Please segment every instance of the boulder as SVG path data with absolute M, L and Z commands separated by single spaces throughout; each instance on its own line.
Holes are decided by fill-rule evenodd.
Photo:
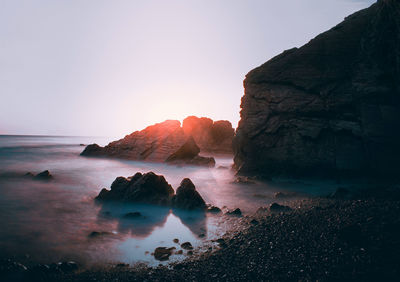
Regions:
M 300 48 L 294 48 L 286 51 L 248 73 L 244 81 L 245 93 L 241 102 L 241 117 L 233 143 L 235 167 L 241 175 L 293 176 L 330 177 L 361 176 L 396 177 L 400 170 L 398 163 L 400 156 L 400 78 L 400 36 L 400 1 L 386 0 L 377 2 L 370 7 L 345 18 L 343 22 L 316 37 Z
M 189 242 L 185 242 L 181 244 L 181 248 L 187 250 L 192 250 L 193 248 L 192 244 Z
M 164 247 L 157 247 L 154 252 L 154 258 L 160 261 L 165 261 L 169 259 L 169 258 L 172 254 L 175 247 L 168 248 Z
M 181 181 L 180 185 L 177 189 L 176 191 L 176 195 L 172 197 L 172 206 L 177 208 L 188 209 L 205 209 L 206 207 L 205 201 L 203 199 L 197 191 L 196 192 L 195 186 L 189 178 L 186 178 Z
M 131 202 L 137 202 L 155 204 L 161 204 L 165 205 L 169 204 L 174 192 L 173 188 L 168 183 L 163 176 L 156 175 L 152 172 L 143 174 L 137 173 L 133 176 L 129 178 L 119 177 L 112 183 L 110 191 L 104 188 L 96 198 L 98 200 L 113 200 Z

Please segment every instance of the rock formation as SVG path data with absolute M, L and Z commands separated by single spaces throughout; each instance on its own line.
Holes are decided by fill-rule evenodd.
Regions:
M 191 180 L 187 178 L 183 179 L 175 194 L 174 190 L 162 175 L 157 175 L 152 172 L 142 174 L 139 172 L 133 176 L 128 178 L 122 177 L 117 177 L 112 184 L 110 190 L 103 188 L 95 200 L 106 201 L 116 201 L 154 204 L 170 206 L 183 209 L 199 209 L 203 210 L 206 208 L 206 204 L 200 195 L 196 190 L 194 185 Z
M 152 172 L 142 174 L 138 172 L 133 176 L 129 178 L 121 177 L 117 177 L 111 185 L 111 190 L 102 189 L 100 194 L 95 198 L 99 200 L 113 200 L 131 202 L 138 202 L 167 205 L 174 194 L 174 190 L 168 183 L 163 176 L 156 175 Z
M 141 160 L 157 162 L 164 162 L 197 165 L 214 166 L 216 161 L 212 158 L 207 158 L 199 156 L 199 152 L 206 153 L 232 153 L 232 140 L 234 133 L 234 129 L 229 121 L 218 121 L 214 122 L 210 119 L 191 116 L 185 119 L 182 128 L 179 121 L 175 120 L 168 120 L 148 127 L 141 131 L 136 131 L 120 140 L 112 142 L 104 147 L 94 144 L 88 145 L 81 154 L 84 156 L 104 156 L 134 160 Z
M 393 0 L 382 0 L 368 8 L 355 13 L 330 30 L 318 36 L 302 47 L 288 50 L 248 73 L 244 81 L 245 94 L 242 99 L 241 108 L 241 117 L 234 142 L 235 166 L 240 174 L 255 175 L 288 175 L 292 176 L 319 175 L 334 176 L 395 175 L 399 172 L 400 138 L 400 2 Z
M 186 179 L 183 179 L 176 191 L 176 195 L 172 197 L 172 205 L 175 207 L 185 209 L 195 209 L 199 208 L 204 209 L 206 208 L 206 204 L 203 199 L 197 191 L 196 192 L 195 186 L 189 178 L 184 178 Z
M 234 136 L 234 130 L 231 123 L 227 121 L 222 120 L 213 122 L 213 120 L 204 117 L 200 118 L 194 116 L 190 116 L 183 120 L 182 127 L 185 135 L 192 136 L 202 152 L 215 153 L 228 154 L 232 154 L 232 140 Z

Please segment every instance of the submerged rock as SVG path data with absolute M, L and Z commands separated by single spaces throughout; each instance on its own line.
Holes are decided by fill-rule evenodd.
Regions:
M 398 163 L 400 156 L 400 60 L 400 1 L 382 0 L 368 8 L 347 17 L 344 21 L 328 31 L 319 35 L 300 48 L 294 48 L 284 52 L 247 74 L 244 83 L 245 92 L 241 104 L 241 118 L 234 141 L 235 167 L 241 175 L 251 175 L 324 176 L 333 177 L 350 175 L 367 176 L 397 176 L 400 170 Z
M 172 206 L 177 208 L 188 209 L 205 209 L 206 207 L 205 201 L 203 199 L 197 191 L 196 192 L 195 186 L 189 178 L 184 178 L 186 179 L 183 179 L 176 191 L 176 195 L 172 197 Z
M 48 180 L 52 178 L 53 177 L 48 170 L 44 170 L 46 171 L 43 171 L 39 173 L 35 176 L 34 175 L 34 179 L 39 180 Z

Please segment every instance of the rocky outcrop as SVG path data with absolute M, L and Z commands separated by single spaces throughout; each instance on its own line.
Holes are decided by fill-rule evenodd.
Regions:
M 184 178 L 186 179 L 183 179 L 176 191 L 176 195 L 172 197 L 172 205 L 177 208 L 188 209 L 204 209 L 206 208 L 206 204 L 205 202 L 198 192 L 196 191 L 195 186 L 189 178 Z
M 232 153 L 232 140 L 234 133 L 234 129 L 229 121 L 218 121 L 214 122 L 210 119 L 191 116 L 185 119 L 182 128 L 179 121 L 174 120 L 170 120 L 150 126 L 141 131 L 136 131 L 120 140 L 112 142 L 104 147 L 94 144 L 88 145 L 81 154 L 84 156 L 103 156 L 134 160 L 140 160 L 154 162 L 164 162 L 195 165 L 214 166 L 216 161 L 212 158 L 201 157 L 198 153 Z
M 397 175 L 400 167 L 398 163 L 400 155 L 400 44 L 400 2 L 393 0 L 382 0 L 367 9 L 358 12 L 346 18 L 343 22 L 312 40 L 301 48 L 296 48 L 286 51 L 248 73 L 244 82 L 245 92 L 241 105 L 241 117 L 234 142 L 235 166 L 239 174 L 252 175 L 287 175 L 291 176 L 318 175 L 336 176 L 353 175 Z
M 174 191 L 170 184 L 166 181 L 164 177 L 157 175 L 152 172 L 142 174 L 138 172 L 133 176 L 128 178 L 122 177 L 117 177 L 112 184 L 110 191 L 104 188 L 96 198 L 98 200 L 110 200 L 130 202 L 136 202 L 154 204 L 168 205 L 174 193 Z
M 95 200 L 104 201 L 116 201 L 155 204 L 169 206 L 184 209 L 198 209 L 202 210 L 206 209 L 206 205 L 203 199 L 196 190 L 194 185 L 191 180 L 187 178 L 183 179 L 175 194 L 174 190 L 169 183 L 165 180 L 164 176 L 150 172 L 143 174 L 139 172 L 133 176 L 128 178 L 122 177 L 117 177 L 112 184 L 110 190 L 103 188 Z M 140 217 L 141 213 L 135 212 L 137 213 L 130 213 L 128 217 Z
M 213 122 L 213 120 L 204 117 L 200 118 L 194 116 L 190 116 L 183 120 L 182 128 L 185 134 L 192 136 L 202 152 L 215 153 L 228 154 L 232 154 L 232 141 L 234 134 L 234 130 L 231 123 L 227 121 L 222 120 Z

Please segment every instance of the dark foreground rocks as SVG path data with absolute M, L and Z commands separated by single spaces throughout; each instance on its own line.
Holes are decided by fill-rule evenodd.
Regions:
M 183 262 L 173 263 L 170 267 L 162 266 L 151 268 L 140 266 L 132 268 L 107 268 L 99 270 L 88 270 L 77 273 L 54 275 L 52 278 L 58 281 L 208 281 L 355 281 L 397 281 L 400 274 L 400 211 L 400 192 L 397 187 L 394 197 L 392 192 L 384 197 L 362 197 L 352 200 L 341 200 L 325 198 L 292 202 L 292 210 L 285 213 L 270 213 L 266 208 L 264 213 L 238 219 L 240 223 L 240 227 L 229 232 L 223 238 L 217 239 L 218 249 L 195 254 Z
M 163 176 L 151 172 L 143 174 L 138 172 L 133 176 L 129 178 L 121 177 L 117 177 L 112 184 L 110 190 L 103 188 L 96 198 L 98 200 L 107 200 L 131 202 L 140 202 L 152 204 L 168 205 L 174 193 L 172 186 L 167 182 Z
M 195 209 L 197 208 L 204 209 L 206 208 L 206 204 L 205 202 L 198 192 L 196 191 L 195 186 L 189 178 L 184 178 L 186 179 L 183 179 L 179 187 L 177 188 L 176 193 L 177 194 L 172 197 L 172 206 L 177 208 L 188 209 Z
M 206 205 L 203 199 L 196 190 L 194 185 L 191 180 L 187 178 L 183 179 L 180 185 L 175 192 L 171 185 L 167 182 L 163 176 L 150 172 L 143 174 L 138 172 L 134 176 L 126 178 L 124 177 L 117 177 L 112 184 L 110 190 L 103 188 L 95 200 L 104 201 L 115 201 L 130 202 L 145 203 L 170 206 L 177 208 L 193 210 L 194 209 L 198 209 L 202 210 L 206 209 Z M 126 217 L 134 218 L 141 217 L 140 213 L 137 212 L 126 215 Z
M 341 23 L 326 32 L 321 34 L 302 47 L 288 50 L 248 73 L 244 82 L 245 92 L 241 104 L 241 118 L 234 141 L 235 167 L 243 175 L 286 175 L 336 177 L 340 176 L 397 177 L 400 171 L 398 163 L 400 156 L 400 60 L 400 0 L 382 0 L 368 8 L 349 16 Z
M 227 121 L 213 121 L 207 118 L 199 118 L 192 116 L 185 119 L 182 126 L 180 122 L 176 120 L 168 120 L 148 127 L 140 131 L 136 131 L 120 140 L 109 143 L 105 148 L 95 144 L 88 145 L 81 154 L 84 156 L 101 156 L 125 159 L 155 162 L 166 162 L 171 164 L 207 166 L 215 166 L 215 158 L 200 156 L 199 153 L 215 154 L 213 153 L 232 154 L 232 140 L 234 133 L 231 123 Z

